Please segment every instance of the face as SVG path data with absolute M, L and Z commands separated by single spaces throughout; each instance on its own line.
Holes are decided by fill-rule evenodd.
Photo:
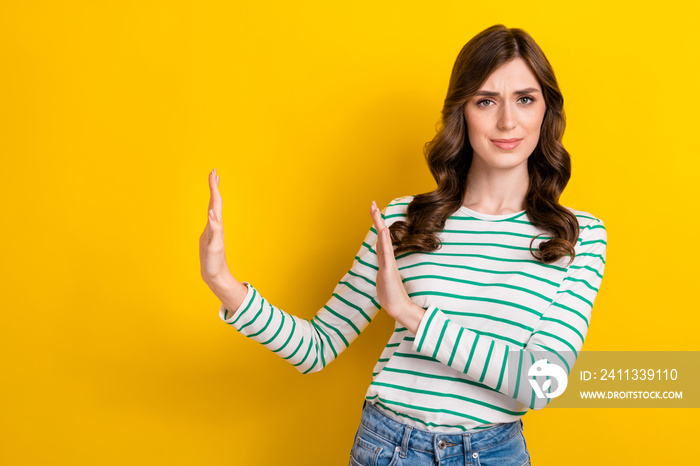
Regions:
M 496 69 L 487 79 L 476 94 L 466 104 L 464 110 L 469 141 L 473 149 L 472 165 L 476 164 L 489 169 L 527 169 L 527 159 L 534 150 L 538 142 L 540 131 L 546 108 L 541 88 L 536 77 L 527 64 L 522 58 L 516 58 Z

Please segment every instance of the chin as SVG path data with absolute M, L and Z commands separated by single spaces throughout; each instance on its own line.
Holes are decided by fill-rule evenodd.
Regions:
M 520 155 L 512 154 L 502 154 L 499 156 L 485 161 L 487 165 L 495 169 L 499 169 L 503 170 L 510 169 L 515 169 L 522 166 L 523 164 L 527 164 L 528 157 Z
M 495 169 L 504 170 L 516 170 L 521 168 L 523 164 L 523 163 L 513 165 L 511 164 L 504 164 L 496 166 L 494 166 Z

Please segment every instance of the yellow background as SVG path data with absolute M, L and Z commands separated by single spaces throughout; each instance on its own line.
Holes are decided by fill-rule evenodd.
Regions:
M 573 176 L 561 202 L 604 219 L 609 235 L 607 267 L 584 350 L 698 350 L 697 260 L 698 198 L 698 11 L 693 2 L 391 2 L 67 1 L 58 2 L 6 1 L 0 9 L 0 264 L 0 463 L 9 465 L 236 464 L 346 464 L 372 368 L 393 326 L 384 312 L 338 360 L 319 373 L 302 375 L 282 359 L 218 320 L 219 302 L 199 277 L 197 242 L 206 221 L 207 173 L 216 166 L 221 179 L 228 261 L 236 278 L 253 283 L 275 306 L 308 319 L 327 301 L 334 286 L 349 267 L 371 222 L 368 209 L 373 198 L 383 208 L 393 198 L 434 189 L 422 155 L 422 145 L 433 137 L 454 59 L 469 38 L 494 23 L 526 29 L 540 45 L 553 65 L 563 93 L 568 124 L 563 142 L 573 158 Z M 525 435 L 535 465 L 685 463 L 696 440 L 694 409 L 546 409 L 525 415 Z

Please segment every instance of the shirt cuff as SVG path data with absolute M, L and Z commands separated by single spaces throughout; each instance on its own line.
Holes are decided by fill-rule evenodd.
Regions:
M 434 341 L 431 341 L 431 329 L 436 328 L 436 320 L 439 321 L 439 327 L 441 328 L 446 317 L 435 305 L 430 305 L 426 310 L 422 318 L 416 333 L 412 348 L 415 352 L 432 355 L 432 349 L 431 342 L 434 347 Z M 429 347 L 430 351 L 426 351 Z
M 236 309 L 233 313 L 224 306 L 223 302 L 219 310 L 219 317 L 226 323 L 230 324 L 236 320 L 250 305 L 254 290 L 253 286 L 247 282 L 240 282 L 248 288 L 247 294 L 238 309 Z

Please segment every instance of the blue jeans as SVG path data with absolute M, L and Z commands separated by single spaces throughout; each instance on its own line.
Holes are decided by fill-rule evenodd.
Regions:
M 397 421 L 387 416 L 370 402 L 365 399 L 360 425 L 357 431 L 350 456 L 349 466 L 412 466 L 416 465 L 463 466 L 521 466 L 530 465 L 530 457 L 523 434 L 523 425 L 522 420 L 497 425 L 487 429 L 471 433 L 451 434 L 421 430 Z

